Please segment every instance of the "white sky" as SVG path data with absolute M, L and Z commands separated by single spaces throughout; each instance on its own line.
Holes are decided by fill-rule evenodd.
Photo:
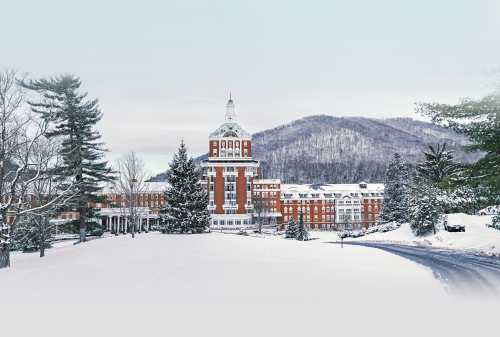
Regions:
M 105 117 L 99 126 L 113 158 L 131 149 L 143 156 L 152 174 L 166 169 L 173 152 L 183 137 L 194 156 L 206 151 L 208 134 L 222 122 L 228 92 L 232 90 L 239 122 L 250 132 L 260 131 L 311 114 L 375 117 L 414 116 L 414 101 L 438 100 L 451 103 L 465 96 L 478 97 L 492 91 L 499 79 L 500 59 L 500 0 L 346 1 L 220 1 L 151 1 L 77 1 L 32 0 L 1 3 L 2 25 L 10 28 L 0 46 L 0 67 L 14 68 L 35 76 L 46 76 L 67 72 L 80 76 L 90 97 L 98 97 Z

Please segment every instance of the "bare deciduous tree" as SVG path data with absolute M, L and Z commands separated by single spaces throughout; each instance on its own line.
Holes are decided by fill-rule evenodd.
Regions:
M 115 190 L 121 197 L 122 205 L 120 206 L 124 214 L 130 220 L 132 237 L 135 237 L 135 227 L 142 228 L 142 224 L 138 224 L 139 218 L 139 205 L 138 198 L 140 194 L 146 192 L 146 186 L 145 182 L 146 178 L 146 174 L 143 161 L 139 158 L 135 152 L 131 151 L 120 159 L 117 163 L 117 169 L 119 173 L 118 179 L 115 183 Z
M 13 228 L 24 215 L 42 213 L 62 202 L 66 201 L 71 191 L 73 183 L 65 184 L 66 188 L 51 195 L 46 196 L 37 204 L 32 203 L 32 195 L 36 184 L 47 179 L 49 172 L 45 169 L 53 163 L 53 157 L 44 155 L 39 151 L 47 130 L 47 122 L 32 116 L 26 106 L 26 96 L 23 88 L 19 85 L 17 72 L 10 70 L 0 71 L 0 268 L 10 266 L 11 233 Z
M 62 179 L 54 174 L 54 168 L 61 164 L 62 159 L 60 155 L 60 144 L 56 141 L 40 138 L 34 145 L 30 155 L 30 164 L 28 174 L 36 178 L 31 181 L 27 180 L 28 184 L 26 187 L 26 196 L 29 201 L 29 206 L 17 209 L 18 214 L 22 216 L 16 224 L 14 238 L 15 244 L 23 244 L 23 242 L 35 243 L 35 248 L 40 251 L 40 257 L 45 257 L 45 248 L 49 247 L 57 226 L 54 222 L 55 218 L 60 210 L 65 205 L 75 196 L 75 192 L 71 190 L 74 184 L 69 183 L 66 179 Z

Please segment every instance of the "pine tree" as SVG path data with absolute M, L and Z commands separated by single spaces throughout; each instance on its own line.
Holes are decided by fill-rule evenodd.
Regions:
M 480 151 L 485 154 L 476 162 L 466 166 L 467 179 L 465 181 L 469 186 L 486 188 L 489 192 L 487 204 L 500 204 L 500 94 L 496 93 L 485 97 L 479 100 L 464 99 L 459 104 L 451 105 L 436 103 L 421 103 L 417 105 L 417 111 L 432 118 L 432 121 L 436 124 L 453 129 L 458 132 L 465 135 L 471 140 L 471 144 L 465 147 L 470 151 Z
M 303 215 L 301 211 L 299 214 L 299 220 L 297 230 L 296 239 L 300 241 L 307 241 L 309 236 L 309 234 L 306 228 L 305 227 L 303 219 Z
M 26 252 L 40 251 L 40 257 L 44 257 L 46 249 L 51 247 L 51 242 L 55 234 L 55 226 L 51 225 L 49 221 L 50 219 L 48 214 L 44 215 L 34 215 L 28 214 L 21 219 L 14 228 L 13 247 L 14 250 L 19 250 Z
M 208 198 L 206 193 L 200 183 L 200 174 L 196 167 L 192 158 L 188 158 L 186 148 L 184 142 L 182 142 L 170 165 L 170 168 L 167 174 L 167 178 L 169 185 L 165 193 L 166 205 L 162 212 L 162 232 L 167 233 L 200 233 L 206 230 L 209 226 L 209 221 L 210 217 L 207 207 Z
M 297 236 L 297 231 L 298 229 L 297 224 L 293 218 L 291 218 L 288 223 L 287 226 L 285 233 L 285 238 L 294 238 L 294 240 Z
M 79 215 L 80 241 L 85 242 L 88 217 L 88 204 L 95 198 L 95 194 L 100 188 L 101 183 L 113 180 L 113 172 L 109 167 L 107 161 L 103 160 L 105 150 L 100 140 L 101 136 L 95 129 L 96 124 L 101 120 L 102 116 L 97 100 L 88 100 L 86 92 L 82 95 L 79 91 L 81 84 L 80 79 L 72 75 L 65 75 L 47 79 L 33 80 L 22 84 L 27 88 L 36 91 L 42 95 L 40 102 L 29 102 L 33 111 L 40 114 L 42 118 L 51 123 L 52 128 L 47 134 L 48 138 L 61 139 L 62 145 L 61 153 L 64 163 L 55 169 L 54 173 L 64 179 L 73 178 L 75 182 L 75 197 L 72 204 L 77 208 Z
M 408 214 L 409 210 L 408 198 L 410 179 L 410 174 L 408 165 L 404 162 L 399 154 L 395 152 L 393 160 L 389 163 L 385 178 L 385 184 L 384 197 L 381 216 L 380 218 L 382 222 L 395 222 L 402 223 L 407 222 L 409 218 Z
M 425 160 L 419 163 L 416 168 L 417 175 L 421 178 L 424 179 L 430 183 L 443 188 L 450 188 L 450 180 L 454 174 L 458 172 L 458 164 L 454 161 L 452 152 L 446 150 L 446 145 L 445 143 L 441 145 L 439 144 L 435 147 L 429 144 L 429 150 L 424 152 Z
M 419 236 L 427 234 L 431 232 L 436 233 L 437 223 L 438 225 L 442 211 L 442 205 L 440 202 L 439 198 L 441 191 L 435 187 L 426 182 L 416 179 L 412 187 L 411 192 L 409 213 L 410 225 L 415 235 Z
M 424 152 L 425 159 L 417 164 L 416 171 L 411 190 L 409 219 L 410 225 L 416 235 L 424 235 L 430 232 L 436 233 L 437 226 L 441 218 L 441 214 L 445 213 L 458 206 L 463 207 L 462 201 L 468 199 L 465 191 L 458 189 L 454 190 L 450 181 L 458 170 L 458 165 L 454 162 L 452 153 L 446 150 L 445 144 L 434 147 L 429 145 L 429 151 Z

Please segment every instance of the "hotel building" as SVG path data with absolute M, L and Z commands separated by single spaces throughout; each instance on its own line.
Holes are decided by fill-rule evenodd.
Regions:
M 240 227 L 253 224 L 254 205 L 252 196 L 254 181 L 258 175 L 259 163 L 252 158 L 252 144 L 251 135 L 247 132 L 237 123 L 234 103 L 231 96 L 226 105 L 225 122 L 209 135 L 208 146 L 208 158 L 201 163 L 203 175 L 202 182 L 206 187 L 208 192 L 208 208 L 211 215 L 211 226 L 223 228 Z

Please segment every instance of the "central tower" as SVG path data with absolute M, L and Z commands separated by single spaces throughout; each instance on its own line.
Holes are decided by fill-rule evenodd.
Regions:
M 236 116 L 234 102 L 231 95 L 226 105 L 225 122 L 209 135 L 208 154 L 208 159 L 202 162 L 203 174 L 203 182 L 207 189 L 209 197 L 208 209 L 211 215 L 211 226 L 215 228 L 238 228 L 252 224 L 254 211 L 253 198 L 253 181 L 258 175 L 259 163 L 252 158 L 252 142 L 251 135 L 242 128 L 236 121 Z

